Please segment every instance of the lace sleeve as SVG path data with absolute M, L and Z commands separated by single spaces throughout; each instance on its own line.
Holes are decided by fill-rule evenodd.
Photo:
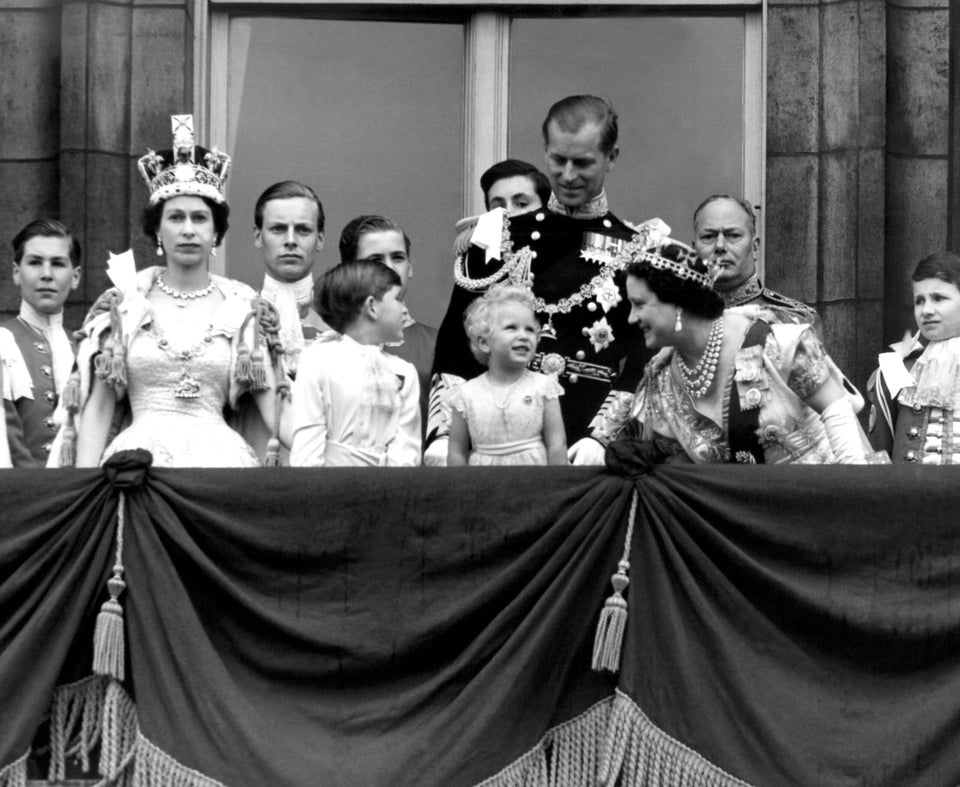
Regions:
M 791 362 L 789 366 L 788 385 L 793 392 L 802 399 L 806 399 L 826 382 L 830 374 L 827 355 L 822 343 L 817 338 L 812 328 L 807 328 L 800 336 Z
M 446 397 L 446 403 L 451 409 L 459 412 L 466 422 L 467 419 L 466 404 L 463 392 L 463 383 L 452 386 L 448 391 Z
M 539 375 L 544 378 L 540 382 L 540 390 L 544 399 L 557 399 L 565 393 L 562 385 L 553 377 L 546 375 Z

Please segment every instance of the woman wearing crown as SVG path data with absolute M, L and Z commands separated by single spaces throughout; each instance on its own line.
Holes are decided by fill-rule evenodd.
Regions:
M 864 402 L 843 378 L 809 325 L 780 325 L 763 322 L 758 311 L 748 306 L 724 311 L 723 300 L 714 290 L 712 270 L 687 247 L 650 231 L 635 236 L 620 255 L 627 274 L 626 288 L 631 307 L 630 322 L 640 325 L 647 348 L 660 350 L 649 364 L 636 394 L 612 396 L 593 423 L 593 439 L 587 438 L 571 450 L 575 464 L 602 463 L 602 444 L 632 431 L 653 445 L 660 461 L 771 463 L 861 463 L 870 460 L 868 445 L 854 413 Z
M 143 217 L 143 230 L 156 244 L 157 254 L 166 258 L 166 264 L 136 272 L 117 263 L 130 255 L 112 258 L 110 275 L 116 286 L 108 298 L 109 308 L 90 317 L 84 327 L 85 336 L 78 353 L 78 394 L 65 397 L 76 412 L 76 466 L 96 466 L 111 454 L 123 449 L 144 448 L 152 452 L 155 466 L 204 467 L 246 467 L 261 464 L 251 448 L 224 420 L 224 407 L 246 390 L 252 391 L 267 424 L 275 427 L 277 411 L 272 367 L 257 320 L 256 293 L 245 284 L 209 273 L 209 261 L 227 230 L 229 209 L 222 194 L 230 159 L 224 154 L 194 146 L 191 117 L 175 116 L 173 150 L 148 154 L 140 160 L 140 170 L 151 191 Z M 131 420 L 111 442 L 110 437 L 120 402 L 128 402 Z M 71 453 L 68 438 L 64 458 Z

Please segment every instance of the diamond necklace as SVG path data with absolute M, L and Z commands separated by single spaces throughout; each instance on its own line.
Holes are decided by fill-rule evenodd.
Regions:
M 188 300 L 203 298 L 211 294 L 214 290 L 215 286 L 215 282 L 211 279 L 207 287 L 200 290 L 185 292 L 178 291 L 168 285 L 165 281 L 162 272 L 156 279 L 157 288 L 174 299 L 179 307 L 185 307 Z
M 722 347 L 724 320 L 722 314 L 712 325 L 704 351 L 698 363 L 691 369 L 683 360 L 679 352 L 674 353 L 677 363 L 677 368 L 684 386 L 692 398 L 697 399 L 703 397 L 710 388 L 715 377 Z

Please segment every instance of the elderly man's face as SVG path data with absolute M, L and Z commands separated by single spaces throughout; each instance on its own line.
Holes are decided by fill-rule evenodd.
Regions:
M 749 216 L 735 200 L 719 199 L 707 204 L 696 217 L 694 225 L 694 248 L 701 259 L 719 262 L 720 270 L 715 286 L 720 291 L 730 290 L 741 285 L 756 273 L 756 262 L 759 250 L 759 239 L 752 230 Z
M 301 280 L 310 272 L 323 245 L 324 235 L 318 231 L 319 210 L 315 202 L 307 198 L 295 197 L 268 201 L 263 207 L 262 229 L 255 228 L 255 245 L 263 250 L 265 266 L 269 275 L 279 281 L 291 283 Z
M 616 146 L 607 154 L 600 149 L 602 129 L 598 123 L 588 122 L 575 132 L 564 131 L 554 120 L 548 126 L 548 139 L 545 151 L 547 172 L 553 191 L 560 203 L 570 208 L 585 205 L 602 191 L 606 174 L 611 168 L 618 154 Z

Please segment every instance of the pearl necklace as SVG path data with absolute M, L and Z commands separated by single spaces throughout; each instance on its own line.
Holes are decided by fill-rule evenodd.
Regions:
M 496 408 L 503 414 L 511 400 L 513 392 L 522 379 L 522 376 L 515 381 L 506 388 L 506 392 L 502 402 L 498 402 L 496 398 L 494 386 L 490 383 L 488 374 L 483 374 L 483 382 L 490 393 L 491 399 Z
M 674 353 L 677 363 L 677 368 L 684 386 L 692 398 L 697 399 L 703 397 L 710 388 L 715 377 L 722 347 L 724 322 L 722 314 L 712 325 L 704 351 L 699 361 L 692 369 L 686 365 L 678 351 Z
M 207 287 L 200 290 L 186 292 L 182 292 L 174 289 L 167 284 L 162 273 L 156 279 L 156 286 L 163 292 L 176 300 L 178 306 L 185 307 L 188 300 L 203 298 L 211 294 L 215 288 L 215 282 L 211 279 Z

